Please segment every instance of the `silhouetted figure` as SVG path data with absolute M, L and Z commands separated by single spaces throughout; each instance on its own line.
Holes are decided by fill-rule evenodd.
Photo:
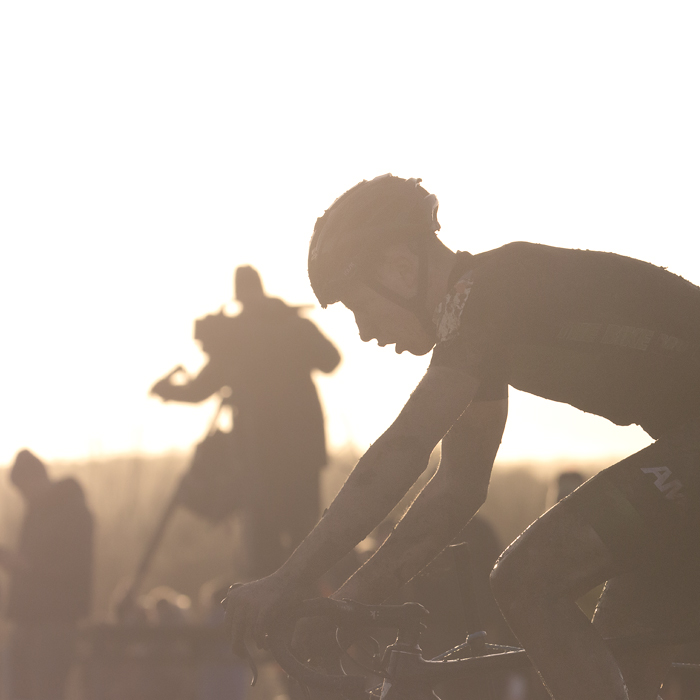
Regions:
M 10 683 L 12 700 L 61 700 L 64 696 L 65 684 L 74 658 L 78 621 L 89 613 L 91 597 L 93 518 L 86 504 L 82 489 L 75 479 L 51 480 L 42 461 L 26 449 L 18 453 L 9 476 L 27 505 L 16 552 L 0 550 L 0 564 L 9 571 L 10 589 L 7 613 L 14 626 L 10 652 Z
M 322 408 L 310 374 L 315 369 L 328 373 L 336 368 L 340 360 L 339 353 L 310 320 L 300 316 L 300 310 L 265 294 L 259 274 L 250 266 L 238 267 L 235 276 L 235 296 L 243 309 L 235 318 L 220 314 L 201 319 L 195 327 L 195 335 L 210 358 L 197 375 L 182 384 L 174 384 L 172 373 L 156 383 L 151 391 L 167 401 L 201 402 L 227 386 L 231 393 L 225 401 L 233 408 L 234 426 L 232 433 L 245 465 L 245 490 L 242 511 L 251 577 L 265 576 L 276 569 L 316 523 L 319 515 L 319 473 L 327 461 Z
M 553 486 L 551 495 L 548 499 L 550 507 L 565 498 L 583 484 L 586 480 L 582 473 L 576 470 L 566 470 L 559 473 Z

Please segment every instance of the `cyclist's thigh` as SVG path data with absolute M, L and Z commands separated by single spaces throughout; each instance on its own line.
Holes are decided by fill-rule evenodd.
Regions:
M 628 569 L 651 565 L 663 566 L 677 562 L 696 551 L 700 518 L 700 420 L 695 419 L 658 440 L 650 446 L 602 472 L 596 478 L 599 488 L 584 505 L 597 532 L 622 561 L 629 563 Z
M 555 594 L 565 592 L 579 595 L 602 581 L 650 566 L 661 567 L 684 559 L 698 544 L 694 535 L 698 530 L 698 471 L 700 467 L 700 420 L 689 423 L 641 451 L 593 477 L 536 521 L 504 552 L 504 560 L 515 561 L 517 570 L 548 581 L 544 593 Z
M 593 527 L 625 566 L 626 571 L 608 581 L 596 610 L 595 622 L 605 637 L 649 634 L 660 640 L 684 637 L 693 629 L 700 629 L 700 571 L 698 551 L 700 544 L 700 502 L 698 496 L 700 481 L 700 421 L 694 420 L 663 437 L 649 447 L 601 473 L 599 488 L 587 502 Z M 618 508 L 606 509 L 606 505 L 616 498 L 621 504 Z
M 528 527 L 504 552 L 499 559 L 492 574 L 492 586 L 501 605 L 510 598 L 538 598 L 549 600 L 562 596 L 577 598 L 620 571 L 614 556 L 591 525 L 583 508 L 578 507 L 577 503 L 584 485 L 549 510 Z

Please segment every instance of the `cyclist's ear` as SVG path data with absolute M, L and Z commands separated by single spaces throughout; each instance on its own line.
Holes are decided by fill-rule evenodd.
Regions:
M 375 275 L 376 281 L 402 296 L 410 296 L 414 293 L 419 269 L 419 257 L 404 244 L 396 244 L 388 247 L 381 254 L 381 259 L 375 266 Z

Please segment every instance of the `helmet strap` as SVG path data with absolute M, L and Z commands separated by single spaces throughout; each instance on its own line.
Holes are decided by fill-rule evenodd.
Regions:
M 431 337 L 435 335 L 436 329 L 432 319 L 432 314 L 427 308 L 428 284 L 428 255 L 424 244 L 418 254 L 419 262 L 416 281 L 417 285 L 416 293 L 413 297 L 407 298 L 394 291 L 370 276 L 366 276 L 365 282 L 369 287 L 388 300 L 409 311 L 417 318 L 425 332 Z

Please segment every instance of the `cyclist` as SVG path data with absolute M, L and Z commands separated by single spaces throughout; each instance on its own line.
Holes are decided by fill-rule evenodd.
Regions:
M 518 242 L 477 255 L 449 250 L 438 238 L 437 201 L 417 181 L 387 175 L 360 183 L 338 198 L 316 223 L 309 253 L 309 279 L 322 306 L 339 301 L 353 312 L 362 340 L 423 356 L 434 348 L 430 367 L 393 424 L 366 452 L 317 526 L 275 574 L 230 591 L 227 607 L 235 647 L 250 635 L 262 646 L 275 615 L 362 539 L 389 513 L 426 467 L 431 450 L 442 439 L 440 466 L 381 549 L 333 595 L 378 604 L 421 570 L 471 518 L 485 499 L 490 473 L 506 422 L 508 386 L 570 405 L 621 425 L 638 424 L 656 441 L 647 448 L 598 474 L 538 519 L 503 553 L 492 574 L 492 586 L 505 615 L 555 700 L 653 700 L 668 668 L 670 645 L 692 633 L 697 619 L 700 576 L 696 565 L 700 512 L 697 499 L 700 440 L 700 288 L 662 268 L 620 255 Z M 653 645 L 614 657 L 603 639 L 636 632 L 648 633 Z M 574 603 L 586 591 L 608 580 L 592 625 Z

